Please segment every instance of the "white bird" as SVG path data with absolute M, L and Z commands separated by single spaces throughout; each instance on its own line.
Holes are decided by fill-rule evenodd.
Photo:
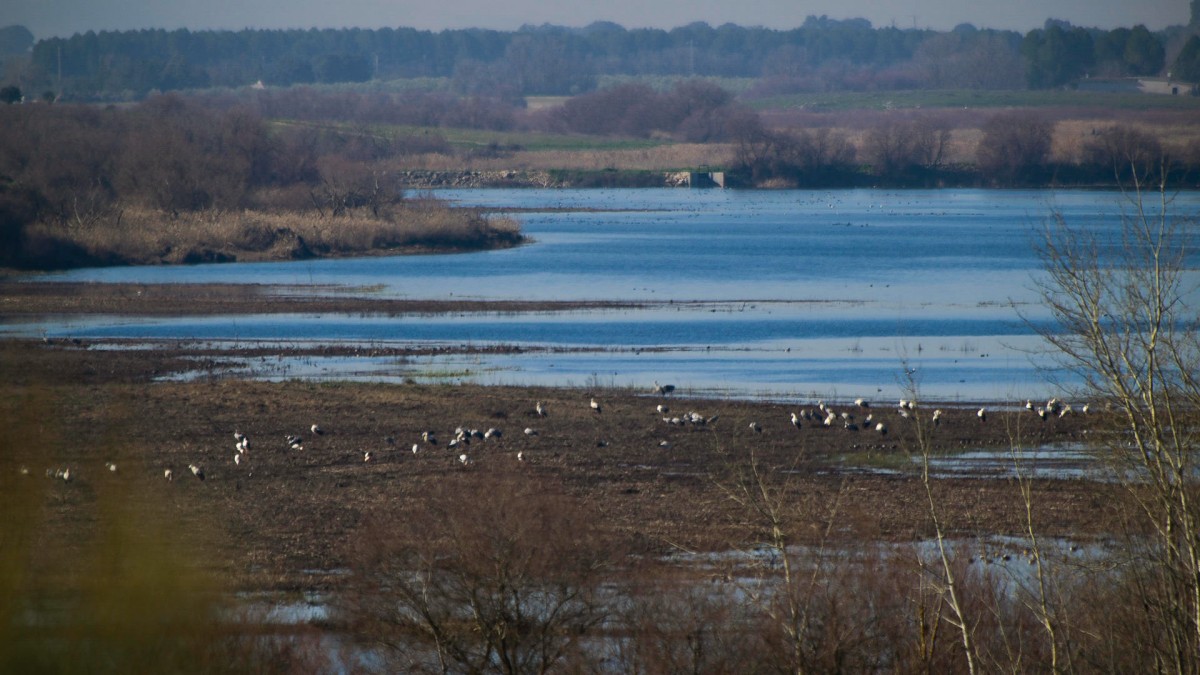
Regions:
M 791 412 L 791 423 L 796 429 L 800 429 L 802 425 L 801 424 L 800 419 L 795 412 Z
M 534 436 L 538 434 L 538 433 L 535 429 L 528 427 L 524 429 L 524 434 L 528 436 Z
M 369 462 L 372 460 L 373 456 L 371 452 L 370 451 L 366 451 L 363 458 L 364 462 Z
M 675 385 L 669 384 L 659 384 L 657 380 L 654 383 L 654 390 L 656 394 L 664 395 L 672 393 L 675 389 Z
M 173 471 L 169 468 L 164 470 L 164 478 L 169 482 L 173 482 Z
M 524 458 L 523 451 L 518 451 L 516 457 L 519 462 L 523 462 Z
M 664 405 L 660 404 L 656 406 L 657 412 L 661 414 L 665 414 L 669 412 L 669 408 Z
M 671 443 L 669 441 L 665 440 L 661 440 L 658 444 L 660 448 L 665 448 L 663 449 L 669 448 L 671 447 Z
M 536 402 L 535 409 L 536 414 L 541 417 L 546 417 L 546 410 L 541 400 Z
M 449 449 L 454 449 L 460 444 L 460 440 L 457 438 L 450 440 L 446 447 Z
M 941 409 L 935 409 L 932 419 L 934 426 L 936 427 L 940 425 L 940 420 L 943 414 Z
M 65 482 L 69 482 L 71 479 L 71 472 L 69 467 L 60 472 L 60 476 Z
M 869 402 L 862 398 L 859 398 L 854 401 L 856 405 L 862 408 L 869 408 L 870 406 Z
M 882 422 L 880 422 L 875 425 L 875 430 L 882 435 L 886 435 L 888 430 L 886 425 Z
M 598 413 L 602 412 L 600 404 L 593 398 L 590 400 L 590 404 L 591 409 Z
M 986 423 L 986 409 L 981 407 L 976 413 L 981 423 Z
M 484 432 L 483 437 L 485 439 L 489 439 L 494 437 L 498 438 L 502 436 L 502 432 L 496 428 L 490 428 Z
M 312 433 L 319 435 L 324 433 L 323 429 L 317 424 L 313 424 L 310 429 Z
M 242 455 L 240 454 L 236 454 L 235 452 L 234 459 L 235 465 L 240 465 L 242 459 Z
M 755 420 L 749 423 L 749 427 L 753 432 L 758 433 L 762 433 L 762 427 Z
M 1086 403 L 1081 407 L 1081 412 L 1084 414 L 1088 414 L 1090 409 L 1090 405 Z
M 465 466 L 469 464 L 469 460 L 468 456 L 464 453 L 459 455 L 459 460 L 461 464 Z
M 245 435 L 238 431 L 234 431 L 233 436 L 236 442 L 241 443 L 241 441 L 245 439 Z
M 1026 403 L 1025 404 L 1025 409 L 1030 411 L 1034 411 L 1034 406 L 1032 402 L 1032 401 L 1027 399 Z
M 419 444 L 414 443 L 412 446 L 411 450 L 414 455 L 418 454 L 419 450 Z
M 302 438 L 298 436 L 289 434 L 285 438 L 286 443 L 290 447 L 298 445 L 302 442 Z
M 433 432 L 428 431 L 424 431 L 421 435 L 422 440 L 432 445 L 436 445 L 437 443 L 436 437 L 434 436 Z
M 107 469 L 111 472 L 115 473 L 117 470 L 117 466 L 115 463 L 111 462 L 107 462 L 105 465 Z
M 205 479 L 205 475 L 203 469 L 198 466 L 194 464 L 189 464 L 188 467 L 192 474 L 202 481 L 206 480 Z

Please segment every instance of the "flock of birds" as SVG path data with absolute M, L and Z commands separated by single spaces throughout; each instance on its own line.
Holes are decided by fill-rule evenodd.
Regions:
M 790 413 L 790 424 L 797 430 L 810 426 L 817 428 L 837 428 L 854 432 L 867 429 L 885 437 L 889 431 L 888 422 L 875 416 L 871 403 L 867 399 L 857 398 L 850 409 L 838 411 L 823 401 L 817 401 L 815 408 L 806 408 Z M 459 453 L 457 459 L 462 467 L 470 466 L 473 462 L 466 449 L 473 442 L 502 438 L 503 430 L 493 427 L 483 430 L 458 426 L 446 448 Z M 693 410 L 673 416 L 665 401 L 654 408 L 666 425 L 704 427 L 715 424 L 720 415 L 707 416 Z M 1036 405 L 1029 399 L 1024 408 L 1044 420 L 1065 417 L 1074 413 L 1072 405 L 1053 397 L 1043 406 Z M 235 441 L 232 462 L 238 467 L 248 460 L 251 444 L 249 437 L 236 429 L 232 434 Z M 915 420 L 918 413 L 917 401 L 900 398 L 894 412 L 902 419 Z M 420 433 L 420 441 L 411 445 L 412 455 L 419 455 L 425 446 L 438 446 L 438 440 L 435 431 L 427 430 Z M 297 452 L 304 451 L 304 438 L 289 433 L 284 439 L 283 449 Z M 46 476 L 69 482 L 73 479 L 73 473 L 69 467 L 46 470 Z M 650 392 L 665 397 L 675 391 L 675 385 L 655 383 Z M 201 465 L 189 462 L 187 469 L 198 481 L 206 481 L 206 475 Z M 532 414 L 538 418 L 548 417 L 548 411 L 544 401 L 535 402 Z M 943 410 L 935 409 L 929 418 L 934 427 L 939 426 L 944 416 Z M 589 409 L 598 416 L 603 412 L 602 404 L 592 397 L 589 402 Z M 981 407 L 974 413 L 981 425 L 987 422 L 987 408 Z M 764 434 L 764 427 L 756 421 L 750 421 L 749 428 L 753 434 Z M 325 431 L 318 423 L 308 429 L 314 437 L 324 435 Z M 525 427 L 522 434 L 528 438 L 540 435 L 535 427 Z M 363 462 L 370 463 L 376 459 L 375 452 L 362 451 Z M 172 468 L 165 468 L 162 475 L 170 483 L 176 476 Z M 108 461 L 105 466 L 109 472 L 117 472 L 116 464 Z M 661 440 L 657 445 L 662 448 L 671 448 L 670 440 Z M 518 451 L 515 456 L 518 462 L 525 461 L 525 451 Z M 1091 407 L 1085 403 L 1079 410 L 1086 415 Z M 384 440 L 390 445 L 395 445 L 395 439 L 389 436 Z M 19 470 L 24 476 L 30 473 L 25 466 Z M 598 446 L 608 446 L 607 441 L 600 440 Z

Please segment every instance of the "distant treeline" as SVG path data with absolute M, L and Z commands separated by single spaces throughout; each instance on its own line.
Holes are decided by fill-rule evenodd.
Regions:
M 78 100 L 131 100 L 155 91 L 245 86 L 260 81 L 273 86 L 432 77 L 451 79 L 457 93 L 507 97 L 576 94 L 593 90 L 602 75 L 672 75 L 764 78 L 767 92 L 842 89 L 1057 87 L 1085 75 L 1154 75 L 1165 69 L 1168 51 L 1177 51 L 1186 37 L 1182 30 L 1151 32 L 1143 26 L 1106 30 L 1077 28 L 1056 20 L 1025 35 L 1011 31 L 982 30 L 965 23 L 948 32 L 890 27 L 874 28 L 866 19 L 837 20 L 810 16 L 801 27 L 789 30 L 694 23 L 669 30 L 648 28 L 628 29 L 605 21 L 577 29 L 546 25 L 509 32 L 480 29 L 427 31 L 410 28 L 213 31 L 157 30 L 88 33 L 37 41 L 22 81 L 29 92 L 53 91 Z

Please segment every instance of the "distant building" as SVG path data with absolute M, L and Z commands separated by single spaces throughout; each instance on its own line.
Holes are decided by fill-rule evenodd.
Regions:
M 1081 80 L 1076 84 L 1079 91 L 1138 93 L 1166 95 L 1196 95 L 1196 87 L 1188 83 L 1173 81 L 1168 78 L 1129 77 L 1125 78 L 1086 78 Z

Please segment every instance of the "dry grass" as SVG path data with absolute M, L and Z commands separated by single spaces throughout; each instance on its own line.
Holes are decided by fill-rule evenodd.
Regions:
M 419 199 L 391 207 L 380 217 L 373 216 L 368 209 L 358 209 L 340 217 L 320 217 L 316 212 L 236 211 L 214 210 L 186 213 L 171 217 L 151 208 L 130 207 L 83 227 L 68 227 L 60 224 L 40 223 L 32 226 L 27 234 L 32 241 L 55 242 L 60 249 L 71 250 L 75 256 L 100 263 L 151 264 L 275 260 L 385 252 L 473 249 L 516 245 L 522 239 L 517 222 L 507 218 L 484 217 L 470 209 L 454 209 L 437 200 Z

